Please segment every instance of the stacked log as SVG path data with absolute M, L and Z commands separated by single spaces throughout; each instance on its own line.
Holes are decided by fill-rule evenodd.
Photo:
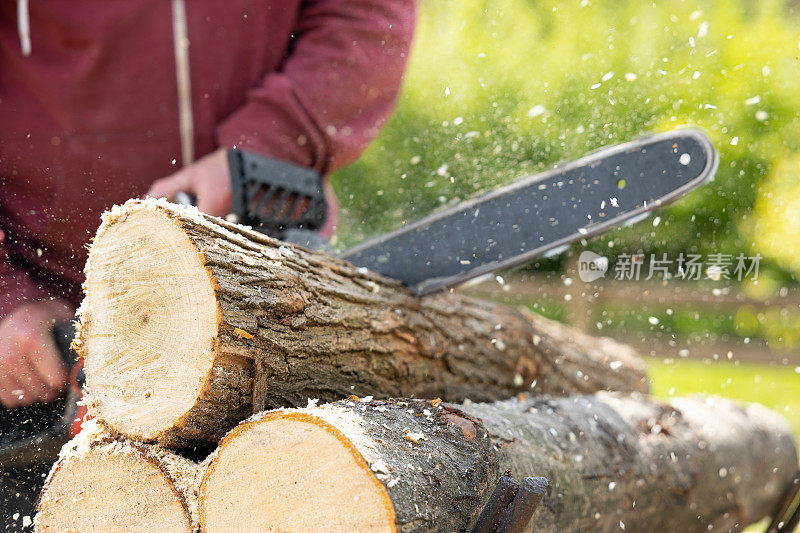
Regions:
M 520 310 L 450 293 L 414 299 L 400 284 L 326 255 L 283 243 L 219 219 L 160 201 L 131 201 L 107 213 L 91 248 L 76 347 L 84 358 L 90 411 L 98 422 L 65 447 L 48 480 L 39 505 L 36 530 L 305 531 L 464 531 L 473 525 L 502 471 L 517 477 L 546 476 L 551 484 L 531 528 L 536 531 L 738 530 L 770 513 L 797 472 L 797 450 L 784 421 L 766 409 L 711 399 L 677 400 L 667 404 L 648 398 L 644 365 L 631 349 L 610 339 L 597 339 Z M 185 458 L 188 447 L 210 444 L 218 447 L 201 462 Z
M 500 467 L 521 476 L 535 472 L 548 477 L 554 490 L 536 513 L 537 531 L 705 531 L 737 531 L 768 516 L 796 475 L 798 458 L 790 427 L 781 416 L 757 404 L 741 406 L 720 398 L 676 398 L 667 403 L 637 395 L 629 396 L 604 394 L 563 399 L 512 401 L 464 407 L 471 415 L 480 417 L 499 444 Z
M 682 399 L 666 404 L 641 396 L 602 394 L 564 398 L 536 398 L 454 406 L 423 400 L 350 400 L 306 408 L 273 410 L 255 415 L 232 430 L 201 466 L 182 460 L 185 489 L 180 490 L 202 531 L 466 531 L 474 522 L 501 471 L 520 478 L 535 474 L 548 477 L 551 488 L 533 522 L 533 531 L 736 531 L 767 516 L 795 476 L 798 460 L 789 429 L 780 417 L 757 405 L 742 408 L 720 399 Z M 65 516 L 81 531 L 100 523 L 109 531 L 119 524 L 107 519 L 112 508 L 118 517 L 140 517 L 151 481 L 129 465 L 104 459 L 102 477 L 85 452 L 69 455 L 56 466 L 44 494 L 36 524 L 42 531 L 63 529 Z M 150 506 L 149 523 L 165 524 L 178 506 Z M 133 454 L 137 461 L 146 456 L 138 449 Z M 95 504 L 84 508 L 84 496 Z M 177 479 L 163 470 L 164 480 Z M 98 477 L 113 481 L 97 484 Z
M 473 523 L 499 472 L 508 470 L 518 479 L 535 474 L 549 478 L 552 489 L 536 516 L 533 530 L 547 532 L 638 530 L 698 532 L 738 530 L 768 515 L 797 470 L 797 457 L 789 428 L 781 418 L 755 405 L 746 410 L 719 399 L 676 401 L 672 406 L 643 397 L 599 395 L 449 406 L 418 400 L 339 402 L 318 407 L 267 412 L 244 422 L 224 438 L 202 479 L 200 491 L 200 519 L 204 531 L 265 530 L 272 525 L 282 531 L 310 531 L 324 523 L 342 531 L 465 531 Z
M 123 437 L 114 438 L 103 426 L 91 420 L 76 438 L 65 445 L 47 480 L 38 504 L 38 511 L 35 521 L 36 530 L 42 532 L 85 531 L 150 531 L 191 532 L 197 530 L 197 486 L 198 464 L 161 447 L 132 441 Z

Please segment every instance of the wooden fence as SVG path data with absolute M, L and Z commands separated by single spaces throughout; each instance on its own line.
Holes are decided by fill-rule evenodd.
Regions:
M 746 339 L 736 336 L 722 336 L 709 340 L 700 335 L 684 339 L 666 331 L 627 332 L 622 329 L 597 330 L 596 324 L 600 319 L 598 313 L 605 308 L 649 309 L 648 311 L 672 309 L 676 310 L 710 311 L 735 313 L 738 308 L 746 305 L 756 310 L 781 309 L 800 311 L 800 291 L 796 289 L 782 289 L 765 300 L 749 296 L 734 288 L 695 282 L 653 282 L 600 280 L 586 284 L 569 272 L 566 276 L 537 274 L 516 275 L 500 282 L 493 277 L 480 280 L 458 289 L 465 293 L 512 304 L 557 303 L 567 309 L 567 322 L 593 334 L 602 334 L 614 337 L 633 345 L 643 354 L 668 357 L 689 357 L 737 360 L 795 366 L 800 365 L 800 350 L 775 350 L 761 338 Z

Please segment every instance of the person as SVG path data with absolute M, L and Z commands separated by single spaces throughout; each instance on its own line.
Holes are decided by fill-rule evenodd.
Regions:
M 9 409 L 52 400 L 64 389 L 68 375 L 52 341 L 52 325 L 71 318 L 79 302 L 87 244 L 100 223 L 100 214 L 113 204 L 144 195 L 169 198 L 180 190 L 195 195 L 199 209 L 221 217 L 230 211 L 230 178 L 224 154 L 231 146 L 307 167 L 324 176 L 356 159 L 383 126 L 395 105 L 412 38 L 414 23 L 414 0 L 230 0 L 222 3 L 209 0 L 142 0 L 135 2 L 22 0 L 0 2 L 0 309 L 0 403 Z M 335 200 L 326 184 L 330 207 L 323 233 L 330 234 L 335 224 Z

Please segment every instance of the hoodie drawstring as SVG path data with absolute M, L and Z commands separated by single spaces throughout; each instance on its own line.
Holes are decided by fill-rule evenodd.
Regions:
M 189 43 L 186 16 L 185 0 L 172 0 L 172 14 L 174 49 L 177 82 L 179 113 L 179 126 L 181 145 L 182 165 L 186 166 L 194 162 L 194 133 L 189 60 Z M 32 50 L 30 30 L 29 0 L 17 0 L 17 24 L 22 56 L 30 56 Z
M 179 123 L 182 157 L 182 166 L 188 166 L 194 161 L 194 135 L 189 58 L 189 43 L 186 16 L 185 0 L 172 0 L 173 33 L 179 108 Z
M 29 5 L 28 0 L 17 0 L 17 22 L 21 51 L 23 56 L 30 56 L 32 47 L 31 48 L 30 28 Z

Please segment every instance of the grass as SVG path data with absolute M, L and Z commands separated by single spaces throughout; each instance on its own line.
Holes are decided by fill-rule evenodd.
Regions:
M 757 402 L 782 414 L 789 421 L 796 439 L 800 442 L 800 373 L 794 367 L 738 362 L 686 359 L 667 359 L 646 357 L 651 381 L 651 391 L 654 396 L 666 398 L 697 393 L 717 395 L 744 402 Z

